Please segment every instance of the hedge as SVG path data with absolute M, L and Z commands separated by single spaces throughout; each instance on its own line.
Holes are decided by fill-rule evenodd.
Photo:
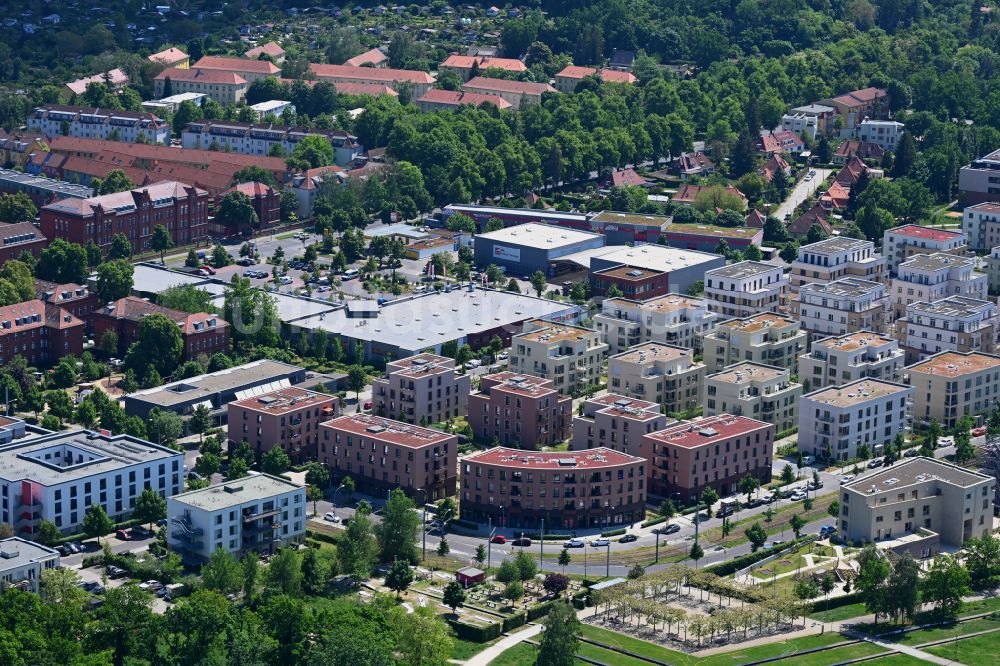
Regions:
M 545 534 L 543 540 L 538 533 L 523 532 L 523 537 L 534 540 L 555 541 L 559 541 L 568 540 L 574 538 L 571 534 Z M 518 538 L 522 535 L 518 533 L 514 538 Z
M 480 527 L 478 523 L 471 521 L 456 518 L 449 522 L 451 525 L 461 527 L 467 529 L 478 531 Z
M 727 561 L 705 567 L 704 570 L 719 576 L 727 576 L 758 562 L 793 545 L 798 542 L 794 540 L 782 544 L 778 546 L 761 549 L 754 553 L 749 553 Z
M 530 607 L 526 612 L 526 618 L 528 622 L 535 620 L 548 614 L 556 601 L 549 601 Z
M 811 612 L 820 612 L 856 603 L 860 603 L 864 601 L 863 595 L 859 592 L 853 592 L 833 598 L 823 602 L 818 601 L 814 602 Z
M 523 611 L 521 611 L 504 618 L 502 625 L 503 632 L 506 633 L 514 629 L 521 627 L 527 623 L 527 614 Z
M 503 626 L 499 621 L 485 626 L 471 625 L 448 617 L 447 621 L 449 625 L 455 632 L 456 636 L 460 639 L 477 643 L 484 643 L 499 638 L 503 630 Z
M 339 537 L 323 532 L 309 530 L 307 533 L 307 538 L 333 545 L 337 545 L 339 541 Z
M 665 517 L 661 516 L 660 517 L 654 518 L 641 523 L 641 527 L 647 527 L 660 524 L 669 520 Z
M 619 529 L 606 532 L 603 532 L 599 535 L 602 537 L 612 537 L 622 535 L 626 533 L 627 529 L 621 528 L 623 529 Z

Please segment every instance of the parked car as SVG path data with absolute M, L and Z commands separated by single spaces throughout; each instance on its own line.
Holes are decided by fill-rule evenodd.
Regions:
M 324 520 L 330 522 L 335 523 L 339 521 L 339 519 L 334 512 L 326 512 L 323 517 Z
M 131 532 L 131 536 L 133 539 L 138 538 L 146 538 L 153 535 L 148 529 L 141 526 L 137 526 L 132 528 Z
M 123 577 L 128 574 L 125 570 L 120 568 L 116 566 L 106 566 L 106 572 L 109 578 L 114 579 L 118 579 Z
M 208 277 L 211 275 L 205 269 L 201 268 L 196 271 L 197 276 Z
M 65 545 L 59 545 L 56 549 L 59 554 L 64 557 L 69 556 L 73 552 Z
M 490 539 L 491 543 L 500 544 L 505 544 L 507 541 L 506 537 L 502 535 L 495 535 Z
M 371 410 L 372 408 L 372 401 L 366 401 L 363 406 L 364 411 L 365 410 Z
M 803 490 L 797 490 L 788 498 L 792 501 L 801 501 L 807 498 L 807 493 Z
M 843 484 L 849 483 L 855 479 L 855 475 L 851 474 L 853 475 L 846 475 L 842 477 L 841 476 L 840 483 Z
M 768 503 L 768 499 L 765 497 L 753 497 L 746 502 L 745 506 L 748 508 L 753 508 L 764 505 Z
M 874 469 L 882 466 L 884 461 L 880 458 L 875 458 L 868 463 L 867 467 L 870 469 Z
M 532 540 L 526 537 L 523 537 L 512 540 L 511 545 L 518 547 L 530 547 L 532 544 Z
M 807 456 L 803 456 L 802 463 L 803 461 L 803 466 L 809 466 L 815 463 L 815 457 L 811 455 L 805 455 Z
M 206 271 L 209 275 L 214 275 L 216 274 L 216 270 L 212 267 L 208 265 L 205 265 L 201 267 L 201 269 Z
M 599 538 L 594 540 L 590 543 L 591 547 L 606 547 L 610 545 L 610 540 L 606 538 Z
M 808 482 L 807 487 L 808 490 L 817 490 L 823 487 L 823 483 L 821 479 L 819 482 L 812 480 Z
M 426 531 L 430 532 L 434 532 L 443 529 L 443 523 L 437 520 L 435 520 L 428 523 L 425 527 Z
M 124 541 L 128 541 L 132 539 L 132 537 L 127 531 L 123 529 L 118 529 L 115 534 L 116 538 Z
M 93 594 L 98 595 L 106 593 L 106 588 L 101 584 L 96 581 L 89 591 Z
M 638 540 L 637 536 L 633 534 L 626 534 L 621 537 L 618 541 L 620 543 L 629 543 L 634 542 Z
M 919 451 L 918 447 L 912 447 L 907 449 L 903 453 L 903 457 L 914 457 L 918 455 Z
M 478 359 L 472 359 L 466 363 L 466 367 L 471 368 L 476 368 L 481 366 L 482 362 Z
M 830 525 L 825 525 L 820 528 L 819 534 L 821 538 L 823 538 L 835 534 L 837 530 L 834 526 Z
M 581 548 L 585 547 L 584 541 L 579 539 L 571 539 L 563 544 L 563 547 L 567 549 L 574 548 Z

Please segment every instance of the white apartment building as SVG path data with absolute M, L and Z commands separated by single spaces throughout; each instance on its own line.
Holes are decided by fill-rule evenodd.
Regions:
M 808 336 L 806 332 L 801 330 L 799 322 L 791 317 L 770 313 L 764 313 L 741 319 L 735 319 L 719 324 L 714 331 L 704 336 L 703 341 L 704 350 L 703 354 L 708 372 L 714 373 L 741 361 L 749 361 L 789 369 L 792 374 L 797 373 L 797 360 L 799 353 L 805 350 Z
M 965 415 L 976 416 L 991 412 L 1000 402 L 1000 356 L 978 352 L 966 352 L 944 351 L 907 368 L 910 384 L 914 390 L 913 417 L 923 424 L 935 419 L 946 429 L 953 428 L 957 420 Z
M 35 531 L 42 519 L 50 521 L 65 534 L 80 533 L 87 508 L 95 504 L 100 504 L 114 521 L 123 521 L 130 515 L 136 499 L 145 488 L 152 488 L 166 498 L 181 492 L 184 482 L 184 453 L 127 435 L 108 435 L 85 430 L 59 432 L 21 438 L 0 447 L 0 522 L 12 525 L 17 533 L 29 534 Z
M 943 351 L 969 352 L 974 351 L 992 353 L 996 347 L 996 332 L 999 319 L 997 306 L 994 302 L 961 296 L 951 296 L 931 303 L 923 302 L 914 303 L 906 307 L 906 316 L 896 321 L 897 336 L 905 349 L 907 363 L 914 363 Z
M 985 299 L 988 294 L 988 278 L 986 274 L 975 271 L 975 258 L 939 253 L 925 255 L 916 255 L 898 265 L 898 275 L 890 281 L 890 295 L 894 316 L 902 317 L 910 304 L 920 302 L 932 302 L 951 296 L 966 296 L 978 299 Z
M 249 551 L 270 554 L 283 545 L 302 542 L 305 532 L 307 503 L 305 488 L 285 479 L 264 474 L 253 473 L 246 477 L 174 496 L 167 499 L 168 531 L 168 545 L 171 551 L 179 552 L 186 562 L 206 562 L 215 550 L 220 548 L 239 558 Z
M 887 151 L 895 151 L 905 130 L 905 125 L 896 121 L 886 120 L 872 120 L 867 118 L 861 122 L 856 131 L 857 138 L 865 142 L 878 145 Z
M 609 346 L 608 354 L 619 353 L 644 342 L 660 342 L 701 351 L 703 336 L 713 330 L 721 318 L 719 314 L 710 311 L 706 299 L 677 294 L 670 294 L 638 302 L 622 298 L 603 299 L 601 312 L 594 316 L 594 324 L 602 339 Z
M 876 251 L 873 242 L 843 237 L 834 237 L 822 241 L 802 246 L 798 249 L 798 256 L 791 266 L 790 284 L 793 290 L 806 283 L 831 282 L 848 276 L 881 283 L 886 281 L 886 259 Z
M 808 115 L 804 113 L 787 113 L 782 116 L 781 130 L 786 131 L 790 131 L 804 137 L 808 136 L 810 140 L 815 140 L 818 128 L 818 118 L 814 115 Z
M 984 202 L 967 207 L 963 210 L 962 225 L 962 230 L 968 241 L 971 250 L 984 250 L 1000 245 L 1000 203 Z M 991 175 L 991 179 L 996 177 Z
M 0 588 L 14 588 L 35 593 L 39 592 L 39 583 L 43 571 L 59 567 L 60 561 L 58 552 L 53 549 L 19 537 L 11 537 L 0 541 Z
M 798 318 L 803 328 L 815 337 L 824 337 L 868 330 L 884 332 L 888 303 L 884 284 L 855 278 L 844 278 L 830 283 L 808 283 L 800 285 L 798 298 L 791 301 L 792 315 Z
M 859 447 L 867 446 L 869 454 L 875 456 L 881 455 L 885 445 L 891 443 L 899 433 L 906 433 L 910 426 L 910 406 L 914 389 L 909 386 L 877 379 L 863 379 L 840 386 L 832 386 L 815 391 L 802 397 L 799 409 L 798 445 L 801 453 L 839 461 L 851 460 L 858 457 Z
M 732 317 L 746 317 L 754 314 L 778 311 L 788 280 L 780 266 L 754 261 L 744 261 L 738 263 L 706 271 L 704 279 L 704 294 L 711 310 Z
M 586 390 L 588 386 L 600 383 L 604 359 L 609 346 L 601 340 L 601 335 L 598 331 L 568 324 L 557 324 L 541 320 L 533 320 L 525 323 L 523 332 L 511 338 L 509 368 L 511 372 L 526 374 L 551 380 L 560 394 L 568 395 Z
M 989 291 L 991 295 L 1000 292 L 1000 246 L 993 248 L 986 259 L 986 263 Z
M 899 381 L 902 375 L 905 354 L 896 339 L 869 331 L 860 331 L 838 336 L 834 336 L 814 341 L 811 346 L 810 353 L 799 358 L 799 378 L 807 392 L 831 386 L 838 386 L 865 378 L 882 379 L 895 382 Z
M 139 141 L 141 136 L 144 142 L 154 144 L 169 144 L 171 132 L 170 124 L 151 113 L 50 104 L 35 108 L 27 120 L 28 129 L 45 134 L 49 137 L 64 136 L 93 139 L 110 140 L 132 143 Z
M 307 138 L 317 136 L 330 142 L 334 150 L 334 163 L 341 166 L 350 164 L 363 150 L 358 138 L 342 130 L 328 130 L 268 124 L 242 123 L 237 121 L 199 120 L 184 126 L 181 135 L 182 147 L 192 149 L 227 149 L 237 154 L 267 156 L 275 145 L 280 145 L 287 155 L 291 155 L 297 145 Z
M 249 107 L 257 113 L 258 120 L 263 121 L 269 113 L 279 119 L 287 111 L 293 114 L 296 112 L 295 106 L 292 102 L 285 100 L 270 100 L 251 105 Z
M 570 450 L 582 450 L 603 447 L 636 456 L 649 461 L 653 460 L 653 449 L 648 446 L 650 442 L 644 435 L 661 430 L 674 421 L 663 414 L 659 404 L 645 400 L 630 398 L 614 393 L 609 393 L 600 397 L 587 399 L 583 404 L 583 414 L 572 419 L 572 439 L 570 445 Z
M 667 413 L 683 412 L 697 407 L 700 403 L 701 384 L 705 371 L 705 365 L 694 360 L 694 354 L 691 350 L 650 341 L 626 351 L 608 358 L 608 391 L 626 396 L 661 404 Z
M 962 232 L 937 229 L 913 224 L 909 224 L 884 231 L 882 252 L 886 259 L 888 269 L 891 275 L 896 275 L 898 266 L 915 255 L 923 254 L 946 253 L 964 257 L 966 250 L 966 237 Z
M 797 403 L 802 395 L 803 385 L 791 381 L 789 370 L 751 362 L 743 362 L 733 365 L 720 372 L 706 376 L 703 400 L 703 416 L 708 417 L 723 414 L 730 414 L 734 416 L 745 416 L 774 425 L 777 433 L 789 431 L 797 425 Z

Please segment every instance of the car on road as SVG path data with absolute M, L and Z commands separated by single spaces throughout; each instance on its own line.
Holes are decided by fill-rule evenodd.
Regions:
M 753 508 L 765 505 L 767 504 L 769 500 L 765 495 L 760 497 L 754 497 L 748 500 L 745 504 L 746 508 Z
M 594 540 L 590 543 L 591 547 L 608 547 L 610 544 L 610 540 L 606 538 L 599 538 Z
M 835 534 L 837 530 L 834 526 L 830 525 L 825 525 L 820 528 L 819 534 L 821 538 L 829 536 Z
M 200 268 L 205 271 L 210 275 L 215 275 L 217 271 L 212 267 L 208 265 L 204 265 Z
M 823 483 L 821 479 L 817 482 L 812 480 L 807 483 L 807 490 L 817 490 L 823 487 Z
M 801 501 L 807 498 L 807 493 L 803 490 L 797 490 L 788 498 L 792 501 Z
M 334 512 L 326 512 L 323 517 L 324 520 L 330 522 L 335 523 L 339 521 L 339 519 Z
M 127 531 L 123 529 L 118 529 L 115 534 L 116 538 L 123 541 L 128 541 L 132 539 L 132 537 Z
M 918 455 L 919 451 L 918 447 L 912 447 L 907 449 L 903 453 L 903 457 L 914 457 Z
M 629 543 L 634 542 L 638 540 L 638 536 L 631 534 L 627 534 L 623 536 L 617 541 L 620 543 Z
M 873 469 L 883 466 L 883 461 L 881 458 L 877 458 L 870 461 L 867 466 L 869 469 Z
M 511 541 L 512 546 L 521 547 L 530 547 L 532 544 L 532 539 L 525 537 L 521 537 Z
M 210 275 L 207 270 L 203 269 L 204 268 L 199 268 L 196 272 L 197 275 L 203 277 L 209 277 Z
M 840 483 L 843 484 L 849 483 L 852 481 L 856 478 L 855 475 L 851 474 L 850 475 L 846 475 L 842 477 L 841 476 Z
M 478 359 L 472 359 L 467 362 L 466 365 L 469 368 L 476 368 L 481 366 L 482 362 Z
M 502 535 L 495 535 L 490 539 L 491 543 L 500 544 L 505 544 L 507 541 L 506 537 Z
M 426 523 L 425 530 L 429 532 L 433 532 L 438 531 L 443 529 L 443 522 L 436 520 Z
M 585 544 L 583 540 L 577 539 L 571 539 L 563 544 L 564 549 L 577 548 L 584 548 Z
M 65 545 L 60 545 L 56 547 L 57 553 L 58 551 L 61 556 L 66 557 L 72 554 L 72 551 Z

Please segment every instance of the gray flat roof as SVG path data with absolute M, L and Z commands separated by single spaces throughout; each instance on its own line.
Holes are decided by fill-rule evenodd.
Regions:
M 133 280 L 137 291 L 148 293 L 160 293 L 171 287 L 182 285 L 202 285 L 211 281 L 206 278 L 168 269 L 164 267 L 148 263 L 139 263 L 134 265 L 134 271 Z
M 713 269 L 706 271 L 706 276 L 710 275 L 714 276 L 738 279 L 743 279 L 780 270 L 779 267 L 766 263 L 751 261 L 743 261 L 738 263 Z
M 201 396 L 205 400 L 210 400 L 215 394 L 233 390 L 241 387 L 268 382 L 277 383 L 302 369 L 297 366 L 267 359 L 262 359 L 242 365 L 174 382 L 155 388 L 142 390 L 128 395 L 127 398 L 141 400 L 155 405 L 167 407 L 187 403 Z
M 961 257 L 950 254 L 937 252 L 932 254 L 917 254 L 913 256 L 899 265 L 899 269 L 908 268 L 923 270 L 940 270 L 950 268 L 956 266 L 973 266 L 974 260 L 969 257 Z
M 173 501 L 198 509 L 212 511 L 234 507 L 263 500 L 296 490 L 304 490 L 304 487 L 285 479 L 265 474 L 251 472 L 247 477 L 176 495 L 170 498 Z
M 367 227 L 363 230 L 364 236 L 371 238 L 395 235 L 403 235 L 408 237 L 417 239 L 426 238 L 430 236 L 429 232 L 420 231 L 419 228 L 402 223 L 396 223 L 394 224 L 388 224 L 374 225 Z
M 993 480 L 988 475 L 972 471 L 935 459 L 923 457 L 917 457 L 896 463 L 889 467 L 880 469 L 873 473 L 860 476 L 843 486 L 854 491 L 867 494 L 870 488 L 874 487 L 876 492 L 894 490 L 915 484 L 938 480 L 961 487 L 968 487 Z
M 39 560 L 54 557 L 58 558 L 58 552 L 52 549 L 19 537 L 11 537 L 0 541 L 0 571 L 16 569 L 32 563 Z
M 880 283 L 854 278 L 845 278 L 829 283 L 807 283 L 800 286 L 800 292 L 814 292 L 821 295 L 855 297 L 878 291 L 884 293 L 884 287 Z
M 13 482 L 26 479 L 42 485 L 51 486 L 121 469 L 132 465 L 167 459 L 180 455 L 178 451 L 127 435 L 110 436 L 85 430 L 59 432 L 28 439 L 19 439 L 0 447 L 0 478 Z M 63 465 L 65 446 L 74 447 L 73 459 L 83 461 L 68 465 Z
M 822 253 L 837 252 L 854 249 L 860 249 L 866 247 L 873 247 L 873 243 L 869 241 L 842 236 L 837 236 L 810 244 L 804 245 L 799 248 L 800 252 Z
M 957 295 L 930 302 L 922 301 L 906 306 L 907 313 L 911 312 L 948 317 L 970 317 L 977 314 L 996 310 L 996 305 L 991 302 L 964 296 Z
M 336 306 L 331 303 L 307 298 L 273 292 L 268 292 L 275 302 L 279 318 L 283 322 L 287 323 L 334 310 Z M 212 299 L 212 304 L 221 310 L 224 305 L 224 296 L 220 295 Z
M 484 240 L 541 249 L 552 249 L 570 246 L 579 243 L 592 241 L 596 239 L 603 241 L 604 237 L 600 234 L 575 230 L 560 226 L 532 223 L 528 223 L 509 227 L 492 232 L 480 234 L 475 237 L 475 241 Z
M 34 187 L 66 197 L 81 199 L 93 197 L 93 189 L 82 185 L 53 179 L 43 176 L 5 169 L 0 169 L 0 181 L 16 183 L 29 187 Z
M 702 265 L 709 262 L 716 262 L 721 259 L 721 255 L 692 250 L 682 249 L 656 244 L 641 244 L 633 246 L 618 246 L 611 252 L 604 254 L 596 255 L 600 260 L 660 272 L 667 272 Z

